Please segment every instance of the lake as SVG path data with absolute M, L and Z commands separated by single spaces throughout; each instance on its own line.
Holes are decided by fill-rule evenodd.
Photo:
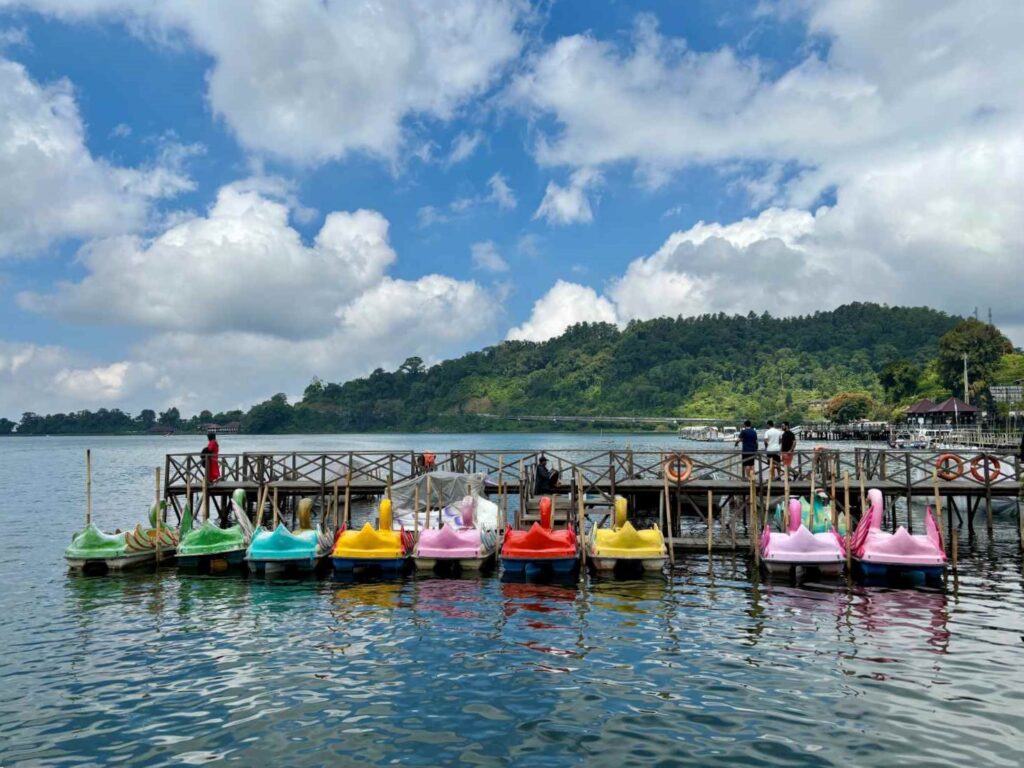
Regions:
M 201 437 L 0 438 L 0 520 L 5 539 L 0 562 L 0 765 L 173 765 L 228 761 L 246 765 L 516 765 L 531 766 L 596 765 L 1021 765 L 1024 760 L 1024 583 L 1014 516 L 997 517 L 994 539 L 961 537 L 959 577 L 942 590 L 847 587 L 846 581 L 796 586 L 759 579 L 743 555 L 683 555 L 669 576 L 630 581 L 591 579 L 569 586 L 504 583 L 497 577 L 450 580 L 412 577 L 390 582 L 285 581 L 180 575 L 173 567 L 121 576 L 83 577 L 68 574 L 61 553 L 84 516 L 84 448 L 93 448 L 94 519 L 104 529 L 134 525 L 148 508 L 164 453 L 200 449 Z M 446 450 L 451 448 L 680 447 L 673 435 L 484 434 L 480 435 L 225 436 L 221 450 Z

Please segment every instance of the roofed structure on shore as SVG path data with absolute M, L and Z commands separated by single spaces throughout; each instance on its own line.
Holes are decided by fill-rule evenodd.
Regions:
M 951 397 L 939 403 L 935 403 L 929 399 L 924 399 L 909 407 L 906 413 L 906 421 L 919 424 L 918 419 L 923 419 L 924 424 L 933 425 L 956 424 L 971 424 L 975 423 L 979 409 L 955 397 Z

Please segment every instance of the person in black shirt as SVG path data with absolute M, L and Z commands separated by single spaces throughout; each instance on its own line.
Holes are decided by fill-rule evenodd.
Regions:
M 783 423 L 783 432 L 781 440 L 782 460 L 784 472 L 792 478 L 791 467 L 797 442 L 795 434 L 791 429 L 788 420 Z
M 540 455 L 536 469 L 535 484 L 534 490 L 535 494 L 541 494 L 553 492 L 557 489 L 559 475 L 559 471 L 550 471 L 547 466 L 547 459 L 544 455 Z
M 744 421 L 744 429 L 740 431 L 736 438 L 735 445 L 739 446 L 742 442 L 742 464 L 744 472 L 748 477 L 752 476 L 758 448 L 757 431 L 753 428 L 750 420 Z

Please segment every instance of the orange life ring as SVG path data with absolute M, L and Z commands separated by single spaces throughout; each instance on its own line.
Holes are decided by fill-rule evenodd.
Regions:
M 971 459 L 971 474 L 977 481 L 983 483 L 992 481 L 998 479 L 1001 473 L 1001 465 L 998 459 L 994 456 L 984 454 L 980 454 Z M 985 466 L 986 457 L 988 462 L 987 470 Z
M 664 471 L 667 478 L 671 481 L 677 483 L 687 481 L 693 472 L 693 463 L 691 459 L 684 454 L 676 454 L 664 462 Z M 678 471 L 680 466 L 682 466 L 682 472 Z
M 956 480 L 962 476 L 964 471 L 964 460 L 956 454 L 950 453 L 944 453 L 937 457 L 935 464 L 937 471 L 937 476 L 946 481 Z M 955 469 L 947 468 L 947 463 L 951 461 L 955 463 Z

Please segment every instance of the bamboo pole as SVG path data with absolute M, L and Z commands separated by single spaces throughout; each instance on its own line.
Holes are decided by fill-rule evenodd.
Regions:
M 336 533 L 339 526 L 339 479 L 336 477 L 333 484 L 333 533 Z
M 92 513 L 92 495 L 91 490 L 92 486 L 91 473 L 91 449 L 86 449 L 86 504 L 85 523 L 87 527 L 91 525 Z
M 851 573 L 852 561 L 851 544 L 852 546 L 851 531 L 850 492 L 850 479 L 848 470 L 844 475 L 844 502 L 846 529 L 845 538 L 845 545 L 847 573 Z
M 519 491 L 518 495 L 519 511 L 516 522 L 517 526 L 521 521 L 522 517 L 525 512 L 525 495 L 524 484 L 525 480 L 524 469 L 524 462 L 522 458 L 519 461 L 518 471 L 519 469 Z
M 159 565 L 162 559 L 162 548 L 160 543 L 161 539 L 162 525 L 160 505 L 161 477 L 161 471 L 160 467 L 155 467 L 155 518 L 156 522 L 155 529 L 156 561 Z
M 269 486 L 265 484 L 261 487 L 257 502 L 257 519 L 255 525 L 258 528 L 262 526 L 262 520 L 269 490 Z
M 418 517 L 420 497 L 419 490 L 418 480 L 414 488 L 414 533 L 418 541 L 419 528 Z
M 836 466 L 831 473 L 831 522 L 834 530 L 838 528 L 838 512 L 837 508 L 838 504 L 838 498 L 836 484 L 836 476 L 838 469 Z
M 429 473 L 427 477 L 426 497 L 426 515 L 424 529 L 430 529 L 431 519 L 432 493 L 431 477 Z
M 387 495 L 388 501 L 392 499 L 393 470 L 394 456 L 389 453 L 389 465 L 387 485 Z
M 749 500 L 750 506 L 748 520 L 748 529 L 755 566 L 759 566 L 760 558 L 757 543 L 757 537 L 756 533 L 758 517 L 756 485 L 752 474 L 749 480 L 750 489 Z
M 764 518 L 764 526 L 768 525 L 770 502 L 772 479 L 771 473 L 769 473 L 767 480 L 766 488 Z
M 344 502 L 344 517 L 343 526 L 348 530 L 350 523 L 350 508 L 351 492 L 352 470 L 352 455 L 350 452 L 346 475 L 346 482 Z
M 861 509 L 861 515 L 865 514 L 867 510 L 867 505 L 866 486 L 863 472 L 859 477 L 859 478 Z
M 208 521 L 209 515 L 208 480 L 208 476 L 206 471 L 204 471 L 202 489 L 202 519 L 204 524 Z
M 707 493 L 707 547 L 709 559 L 709 566 L 713 548 L 713 492 L 709 489 Z
M 935 508 L 936 522 L 940 536 L 941 538 L 942 526 L 942 514 L 941 499 L 939 489 L 937 473 L 937 467 L 935 467 L 932 472 L 933 476 L 933 489 Z
M 674 565 L 674 536 L 672 528 L 672 523 L 670 515 L 670 498 L 668 478 L 668 474 L 665 466 L 667 462 L 663 460 L 662 464 L 664 508 L 664 521 L 670 555 L 670 562 Z
M 276 486 L 273 490 L 272 503 L 272 530 L 276 530 L 279 522 L 278 493 L 278 489 Z
M 790 481 L 788 469 L 787 467 L 784 476 L 784 497 L 782 505 L 782 513 L 781 520 L 783 532 L 788 531 L 788 510 L 790 498 Z
M 582 472 L 577 469 L 577 523 L 581 545 L 581 555 L 583 568 L 581 568 L 580 579 L 584 578 L 587 562 L 587 543 L 586 538 Z
M 498 505 L 499 509 L 497 522 L 500 524 L 500 520 L 504 509 L 504 495 L 503 491 L 504 477 L 504 456 L 499 454 L 498 481 Z

